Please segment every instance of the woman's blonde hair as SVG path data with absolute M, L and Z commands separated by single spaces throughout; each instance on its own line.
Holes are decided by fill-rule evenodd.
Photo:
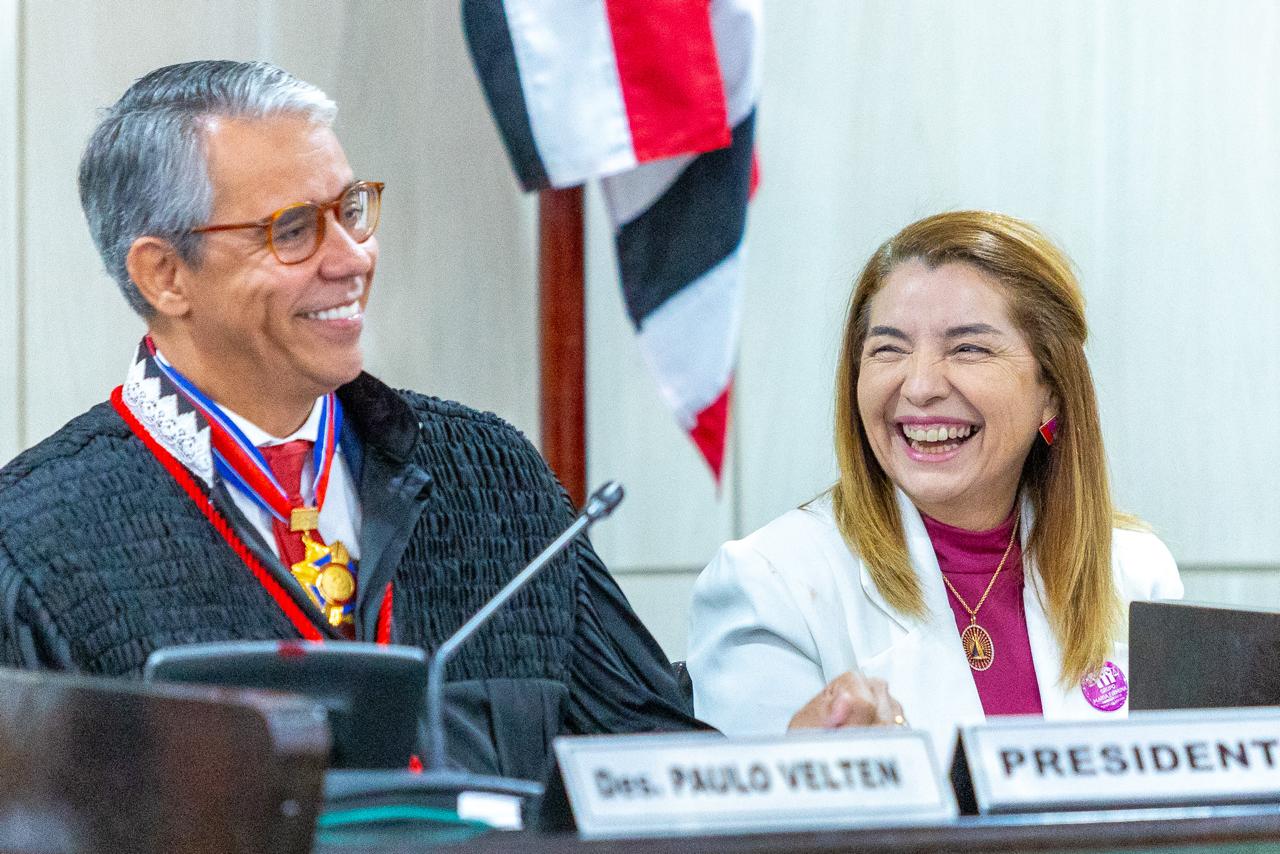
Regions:
M 878 462 L 864 433 L 857 394 L 862 352 L 868 328 L 870 302 L 895 267 L 914 259 L 932 268 L 951 262 L 971 264 L 1003 289 L 1013 321 L 1024 336 L 1058 405 L 1056 437 L 1052 448 L 1037 440 L 1024 464 L 1020 488 L 1031 504 L 1035 520 L 1026 547 L 1042 578 L 1048 619 L 1063 649 L 1062 683 L 1076 682 L 1104 663 L 1119 629 L 1120 604 L 1111 569 L 1112 506 L 1093 382 L 1083 347 L 1087 336 L 1084 300 L 1068 258 L 1030 223 L 985 210 L 942 213 L 913 223 L 878 248 L 858 277 L 849 309 L 837 371 L 835 407 L 835 444 L 841 477 L 832 490 L 835 520 L 847 543 L 864 560 L 877 587 L 890 604 L 906 614 L 926 615 L 920 581 L 911 565 L 893 485 Z

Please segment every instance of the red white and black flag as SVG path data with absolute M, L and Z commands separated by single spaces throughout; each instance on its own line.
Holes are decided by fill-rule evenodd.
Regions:
M 759 87 L 761 0 L 463 0 L 463 22 L 477 71 L 519 179 L 526 190 L 571 186 L 599 177 L 613 225 L 625 304 L 662 394 L 719 479 L 723 463 L 729 398 L 738 344 L 746 205 L 756 183 L 753 130 Z

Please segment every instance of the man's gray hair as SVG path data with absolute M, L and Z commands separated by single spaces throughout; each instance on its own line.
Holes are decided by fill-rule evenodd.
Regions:
M 90 138 L 80 163 L 78 191 L 90 231 L 109 275 L 114 277 L 130 306 L 146 319 L 153 311 L 127 272 L 126 259 L 133 242 L 141 236 L 155 236 L 170 242 L 187 264 L 198 265 L 204 236 L 190 231 L 208 222 L 213 202 L 204 142 L 203 124 L 208 117 L 261 118 L 290 113 L 300 114 L 323 125 L 331 125 L 338 108 L 320 89 L 267 62 L 208 61 L 183 63 L 160 68 L 137 80 L 105 114 Z

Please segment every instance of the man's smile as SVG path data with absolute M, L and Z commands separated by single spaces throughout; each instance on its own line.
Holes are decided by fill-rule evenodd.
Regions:
M 301 313 L 303 318 L 325 321 L 357 319 L 362 315 L 362 309 L 359 296 L 348 303 L 330 308 Z

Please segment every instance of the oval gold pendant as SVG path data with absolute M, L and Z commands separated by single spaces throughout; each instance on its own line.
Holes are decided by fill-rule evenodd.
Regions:
M 351 599 L 355 592 L 355 580 L 353 575 L 347 567 L 340 564 L 330 563 L 320 573 L 316 581 L 317 588 L 327 604 L 344 605 Z
M 976 671 L 983 671 L 989 668 L 994 660 L 994 647 L 991 637 L 985 629 L 975 623 L 966 627 L 961 636 L 962 645 L 970 667 Z

